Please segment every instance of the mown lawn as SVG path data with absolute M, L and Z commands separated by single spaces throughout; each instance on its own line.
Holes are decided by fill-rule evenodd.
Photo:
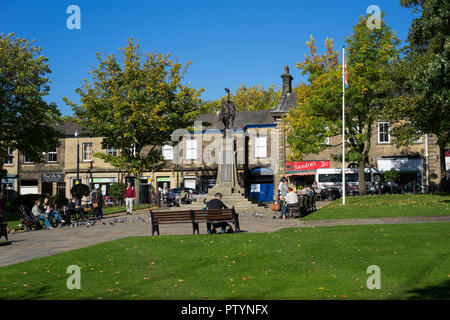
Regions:
M 369 225 L 312 228 L 290 228 L 271 233 L 251 234 L 247 233 L 189 236 L 132 237 L 109 242 L 52 256 L 0 268 L 0 299 L 276 299 L 450 299 L 450 255 L 449 249 L 450 223 L 427 223 L 423 224 Z M 81 268 L 81 290 L 68 290 L 66 268 L 74 264 Z M 366 283 L 369 276 L 367 269 L 372 264 L 381 268 L 381 289 L 368 290 Z
M 346 205 L 342 206 L 342 199 L 338 199 L 317 211 L 302 219 L 303 220 L 345 219 L 354 218 L 368 218 L 417 216 L 440 215 L 446 215 L 450 214 L 450 195 L 410 194 L 401 195 L 399 194 L 386 194 L 378 196 L 377 195 L 360 197 L 358 196 L 346 197 Z

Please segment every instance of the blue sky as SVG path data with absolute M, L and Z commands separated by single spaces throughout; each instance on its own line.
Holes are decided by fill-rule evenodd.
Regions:
M 64 96 L 78 103 L 79 98 L 75 91 L 96 62 L 95 56 L 97 52 L 118 54 L 118 48 L 125 46 L 127 38 L 132 37 L 139 40 L 142 50 L 150 52 L 172 53 L 183 63 L 190 60 L 192 64 L 184 80 L 193 87 L 206 89 L 202 97 L 207 100 L 217 99 L 224 94 L 224 88 L 228 87 L 234 92 L 240 84 L 269 86 L 273 84 L 280 87 L 284 65 L 288 64 L 295 84 L 302 80 L 300 71 L 294 67 L 308 53 L 305 43 L 311 34 L 315 37 L 320 50 L 326 37 L 334 38 L 337 49 L 343 46 L 345 37 L 350 35 L 359 15 L 364 15 L 369 5 L 376 5 L 386 13 L 385 21 L 396 33 L 401 40 L 405 40 L 413 17 L 412 10 L 400 7 L 399 0 L 376 1 L 372 0 L 334 1 L 271 0 L 266 1 L 242 0 L 238 1 L 198 0 L 166 0 L 160 1 L 146 0 L 74 0 L 10 1 L 0 0 L 0 32 L 6 34 L 13 32 L 20 38 L 36 39 L 37 45 L 43 48 L 42 54 L 50 58 L 51 93 L 45 100 L 57 103 L 63 115 L 71 115 L 73 110 L 61 100 Z M 67 7 L 74 4 L 81 8 L 81 30 L 68 30 L 66 20 L 71 15 L 66 13 Z

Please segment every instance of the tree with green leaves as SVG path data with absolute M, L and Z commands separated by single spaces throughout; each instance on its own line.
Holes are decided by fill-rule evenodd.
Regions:
M 393 194 L 393 184 L 391 183 L 396 183 L 399 181 L 400 177 L 400 173 L 396 170 L 393 168 L 388 171 L 384 172 L 383 177 L 384 181 L 388 183 L 389 183 L 390 188 L 391 190 L 391 194 Z
M 350 36 L 346 38 L 347 47 L 346 54 L 349 87 L 345 92 L 345 111 L 346 161 L 358 162 L 358 175 L 360 195 L 366 194 L 366 188 L 364 174 L 364 169 L 368 163 L 368 155 L 371 147 L 370 140 L 372 135 L 373 125 L 382 114 L 382 102 L 387 93 L 379 89 L 384 80 L 383 75 L 384 70 L 399 58 L 399 40 L 391 29 L 381 20 L 380 28 L 369 29 L 366 23 L 369 16 L 360 17 Z M 323 150 L 340 144 L 333 145 L 325 144 L 325 139 L 342 133 L 342 70 L 338 52 L 333 49 L 333 39 L 326 39 L 325 44 L 326 50 L 324 54 L 318 55 L 314 38 L 307 42 L 311 54 L 302 62 L 297 64 L 297 68 L 302 70 L 302 75 L 308 75 L 308 83 L 301 83 L 296 90 L 298 107 L 292 108 L 284 120 L 288 135 L 287 142 L 297 160 L 306 154 L 317 153 Z M 337 159 L 342 159 L 340 153 L 332 156 Z
M 281 90 L 276 88 L 273 84 L 266 89 L 261 85 L 247 87 L 242 83 L 236 90 L 234 94 L 230 92 L 230 97 L 233 101 L 238 111 L 250 111 L 271 109 L 273 107 L 277 104 L 281 96 Z M 217 111 L 218 107 L 222 106 L 227 100 L 227 95 L 224 95 L 219 99 L 205 103 L 207 109 L 211 112 Z
M 114 183 L 110 186 L 109 191 L 109 193 L 113 199 L 116 199 L 119 203 L 123 203 L 123 199 L 125 191 L 127 187 L 125 183 L 124 183 L 118 182 L 120 183 Z
M 85 197 L 89 196 L 90 192 L 90 190 L 89 186 L 84 184 L 78 183 L 79 184 L 75 184 L 71 189 L 70 192 L 73 197 L 81 201 L 82 198 Z
M 53 150 L 59 145 L 59 140 L 62 136 L 61 132 L 57 129 L 60 117 L 60 113 L 55 104 L 44 101 L 44 97 L 49 94 L 49 79 L 46 75 L 51 72 L 47 63 L 49 59 L 41 54 L 42 49 L 34 45 L 26 39 L 19 38 L 12 34 L 4 35 L 0 33 L 0 169 L 9 158 L 8 151 L 18 150 L 34 162 L 43 162 L 43 153 Z
M 441 174 L 445 179 L 445 149 L 450 146 L 450 132 L 449 128 L 450 118 L 450 23 L 449 15 L 450 9 L 450 0 L 400 0 L 401 6 L 414 8 L 414 12 L 420 12 L 420 16 L 413 20 L 408 36 L 408 44 L 403 48 L 404 58 L 387 70 L 385 89 L 395 93 L 395 98 L 385 102 L 389 107 L 386 113 L 392 122 L 398 122 L 407 121 L 408 125 L 399 125 L 392 128 L 392 135 L 398 144 L 409 144 L 423 134 L 435 134 L 440 149 L 441 169 Z
M 161 146 L 165 144 L 171 144 L 171 133 L 176 129 L 181 129 L 189 127 L 197 116 L 204 111 L 200 103 L 200 96 L 204 89 L 197 90 L 182 84 L 182 80 L 190 63 L 183 66 L 172 59 L 170 54 L 165 55 L 158 53 L 141 53 L 139 45 L 130 38 L 126 47 L 120 49 L 123 62 L 117 59 L 115 55 L 109 55 L 103 58 L 98 52 L 97 57 L 98 64 L 91 72 L 91 81 L 84 79 L 82 87 L 75 90 L 80 96 L 81 105 L 76 104 L 65 98 L 65 102 L 71 106 L 78 121 L 86 130 L 88 134 L 103 137 L 102 144 L 104 148 L 113 147 L 119 150 L 119 155 L 113 155 L 106 153 L 95 153 L 94 155 L 119 168 L 134 174 L 138 186 L 140 174 L 145 171 L 153 171 L 159 169 L 163 164 L 162 160 Z M 139 188 L 136 188 L 136 201 L 139 201 Z

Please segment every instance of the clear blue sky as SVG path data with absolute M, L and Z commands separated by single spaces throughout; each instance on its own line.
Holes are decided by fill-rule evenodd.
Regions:
M 410 9 L 401 8 L 398 0 L 375 1 L 371 0 L 335 1 L 329 0 L 315 1 L 289 0 L 229 0 L 225 1 L 209 0 L 127 0 L 49 0 L 35 1 L 18 0 L 10 1 L 0 0 L 0 32 L 6 34 L 13 32 L 20 38 L 36 39 L 36 44 L 43 48 L 43 54 L 50 58 L 51 78 L 51 91 L 46 100 L 57 104 L 64 115 L 72 115 L 72 110 L 61 100 L 65 96 L 78 104 L 79 98 L 75 92 L 95 62 L 95 52 L 118 53 L 118 48 L 126 45 L 126 40 L 131 36 L 139 40 L 143 50 L 174 54 L 182 64 L 189 60 L 193 62 L 184 80 L 196 88 L 205 88 L 203 98 L 209 100 L 217 99 L 223 95 L 225 86 L 234 91 L 242 83 L 248 86 L 261 84 L 266 88 L 272 84 L 280 87 L 284 64 L 289 66 L 296 85 L 303 78 L 295 66 L 307 52 L 305 44 L 311 34 L 315 37 L 320 50 L 326 37 L 334 38 L 337 49 L 343 46 L 345 37 L 350 35 L 359 15 L 364 15 L 369 5 L 378 5 L 386 14 L 384 20 L 397 34 L 401 40 L 405 40 L 413 17 Z M 67 15 L 66 10 L 73 3 L 81 8 L 81 30 L 69 30 L 66 26 Z

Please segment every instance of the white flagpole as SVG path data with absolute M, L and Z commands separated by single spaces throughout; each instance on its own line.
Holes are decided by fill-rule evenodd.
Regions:
M 345 171 L 344 173 L 345 167 L 345 64 L 346 66 L 345 59 L 345 47 L 343 47 L 343 56 L 342 77 L 342 204 L 344 205 L 346 204 L 345 199 L 346 195 L 345 180 Z

